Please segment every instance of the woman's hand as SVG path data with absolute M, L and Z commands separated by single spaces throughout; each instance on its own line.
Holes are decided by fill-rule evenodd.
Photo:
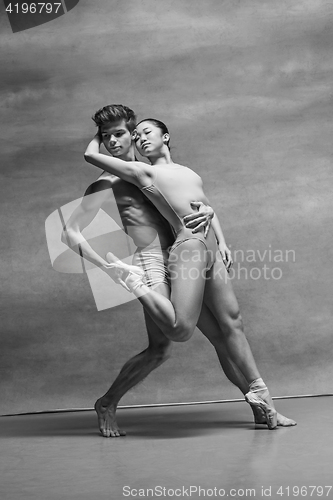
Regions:
M 103 141 L 102 136 L 99 130 L 95 135 L 93 139 L 97 141 L 95 142 L 97 142 L 99 147 L 100 147 Z
M 214 210 L 210 206 L 205 204 L 201 202 L 191 202 L 191 206 L 198 209 L 198 211 L 192 214 L 188 215 L 183 218 L 186 228 L 193 228 L 192 233 L 198 232 L 201 228 L 205 227 L 204 237 L 206 237 L 208 233 L 210 227 L 211 221 L 214 216 Z
M 93 155 L 95 155 L 99 153 L 100 147 L 102 140 L 101 136 L 99 132 L 98 131 L 90 142 L 87 147 L 84 155 L 85 159 L 89 162 L 89 157 Z
M 219 243 L 218 247 L 222 257 L 222 259 L 225 265 L 227 272 L 230 272 L 230 269 L 233 264 L 233 262 L 230 249 L 227 246 L 225 242 L 220 242 L 222 243 Z

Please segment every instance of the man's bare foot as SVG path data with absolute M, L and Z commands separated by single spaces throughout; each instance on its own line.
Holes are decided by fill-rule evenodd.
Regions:
M 125 436 L 126 432 L 119 429 L 116 420 L 116 408 L 113 406 L 105 407 L 102 403 L 102 397 L 96 401 L 94 407 L 97 414 L 99 429 L 103 437 L 116 437 Z

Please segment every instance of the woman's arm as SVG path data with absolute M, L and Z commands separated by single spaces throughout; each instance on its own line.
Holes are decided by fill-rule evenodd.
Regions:
M 225 240 L 221 226 L 218 218 L 216 214 L 217 213 L 214 213 L 214 218 L 213 216 L 211 224 L 214 230 L 218 244 L 220 245 L 221 244 L 226 245 Z
M 220 223 L 215 212 L 211 221 L 211 225 L 214 231 L 215 235 L 222 258 L 228 272 L 233 263 L 230 249 L 227 247 Z M 209 201 L 204 193 L 201 201 L 207 205 L 209 205 Z M 202 183 L 202 189 L 203 187 L 203 181 Z
M 89 163 L 119 177 L 124 180 L 133 184 L 140 188 L 150 184 L 151 180 L 151 167 L 142 162 L 126 161 L 103 154 L 99 152 L 101 141 L 99 134 L 96 134 L 92 140 L 88 145 L 84 155 L 85 160 Z
M 233 263 L 230 250 L 227 246 L 225 240 L 220 224 L 219 220 L 216 214 L 216 212 L 211 222 L 211 225 L 214 231 L 218 244 L 218 246 L 222 256 L 225 265 L 228 272 Z

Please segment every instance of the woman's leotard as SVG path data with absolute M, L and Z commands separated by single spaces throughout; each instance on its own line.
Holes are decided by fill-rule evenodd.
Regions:
M 144 193 L 148 198 L 171 225 L 174 231 L 176 239 L 169 252 L 171 252 L 182 243 L 190 239 L 198 239 L 203 243 L 206 249 L 207 267 L 209 270 L 214 263 L 218 249 L 214 231 L 210 229 L 205 239 L 203 227 L 201 231 L 192 234 L 192 229 L 185 227 L 183 217 L 194 211 L 190 203 L 193 201 L 200 201 L 204 196 L 202 185 L 202 181 L 199 175 L 187 167 L 168 165 L 163 165 L 153 166 L 153 182 L 148 186 L 141 188 Z

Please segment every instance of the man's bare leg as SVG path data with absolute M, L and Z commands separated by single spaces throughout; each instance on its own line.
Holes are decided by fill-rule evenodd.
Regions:
M 149 345 L 147 349 L 127 361 L 108 391 L 100 398 L 95 402 L 95 408 L 98 418 L 98 423 L 101 434 L 105 437 L 118 437 L 127 434 L 118 428 L 116 417 L 116 412 L 119 401 L 129 390 L 140 382 L 165 361 L 170 357 L 171 341 L 165 337 L 161 331 L 145 311 L 145 317 L 149 341 Z M 161 284 L 154 290 L 169 298 L 169 288 L 166 284 Z

